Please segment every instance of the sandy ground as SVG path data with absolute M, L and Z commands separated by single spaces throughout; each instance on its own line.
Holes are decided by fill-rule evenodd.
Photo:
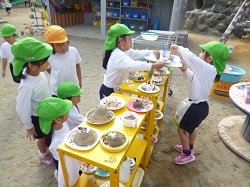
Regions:
M 171 186 L 196 187 L 200 186 L 207 187 L 232 187 L 236 186 L 241 187 L 246 187 L 250 186 L 250 170 L 249 163 L 232 152 L 220 139 L 217 128 L 220 121 L 226 117 L 234 115 L 244 115 L 228 101 L 217 99 L 211 97 L 209 101 L 210 107 L 210 114 L 198 129 L 198 136 L 195 144 L 195 148 L 199 153 L 196 157 L 195 161 L 183 166 L 179 166 L 173 163 L 173 158 L 179 154 L 172 148 L 179 141 L 173 121 L 174 113 L 181 100 L 185 98 L 187 85 L 179 68 L 173 71 L 171 88 L 173 91 L 173 95 L 167 98 L 164 115 L 164 122 L 159 136 L 159 140 L 153 152 L 148 169 L 141 185 L 143 187 L 164 187 Z M 1 78 L 0 85 L 1 90 L 0 93 L 0 133 L 1 131 L 0 142 L 1 151 L 0 156 L 0 186 L 5 187 L 26 187 L 30 186 L 43 187 L 55 187 L 57 184 L 53 174 L 55 168 L 42 164 L 38 162 L 38 154 L 35 143 L 26 139 L 26 132 L 16 114 L 15 108 L 18 85 L 13 82 L 8 71 L 7 78 Z M 101 64 L 103 53 L 103 41 L 81 37 L 69 36 L 70 44 L 78 49 L 81 56 L 85 63 L 82 66 L 83 90 L 82 101 L 79 105 L 80 110 L 84 115 L 91 109 L 97 106 L 99 101 L 98 94 L 99 87 L 103 79 L 104 70 L 102 69 Z M 249 64 L 250 54 L 250 39 L 242 40 L 235 38 L 230 38 L 227 43 L 235 46 L 235 48 L 228 61 L 228 64 L 235 65 L 240 67 L 247 71 L 247 74 L 242 77 L 241 82 L 250 77 L 250 68 Z M 0 10 L 0 17 L 15 25 L 19 31 L 24 29 L 23 23 L 27 22 L 30 23 L 28 16 L 30 13 L 30 8 L 13 8 L 12 16 L 6 17 L 4 8 Z M 188 48 L 197 54 L 200 50 L 198 45 L 213 40 L 219 40 L 219 37 L 189 33 Z M 37 38 L 42 40 L 42 36 L 34 36 Z M 1 44 L 4 38 L 0 38 Z

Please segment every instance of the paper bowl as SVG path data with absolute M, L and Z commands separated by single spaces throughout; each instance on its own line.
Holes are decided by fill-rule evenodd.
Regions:
M 128 111 L 128 112 L 123 113 L 122 117 L 123 123 L 126 127 L 131 127 L 133 128 L 137 126 L 138 116 L 138 114 L 137 113 Z M 132 118 L 134 119 L 130 119 L 130 117 Z

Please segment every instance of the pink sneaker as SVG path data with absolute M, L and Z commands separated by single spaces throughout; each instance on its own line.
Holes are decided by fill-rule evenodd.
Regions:
M 191 154 L 188 156 L 187 156 L 183 153 L 180 154 L 180 155 L 174 158 L 174 162 L 177 164 L 181 165 L 191 162 L 195 160 L 195 156 L 192 154 Z
M 43 157 L 39 157 L 40 161 L 45 164 L 49 165 L 54 166 L 53 156 L 51 154 L 47 154 L 47 155 Z
M 176 146 L 175 144 L 175 150 L 176 150 L 181 153 L 183 152 L 183 148 L 181 144 L 177 144 Z M 190 153 L 194 155 L 194 149 L 189 150 L 192 152 Z

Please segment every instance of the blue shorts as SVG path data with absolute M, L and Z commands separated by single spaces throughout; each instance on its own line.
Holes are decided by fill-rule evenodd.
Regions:
M 192 134 L 195 129 L 196 128 L 200 125 L 203 120 L 208 116 L 209 111 L 209 107 L 207 102 L 205 101 L 206 102 L 201 102 L 197 104 L 193 103 L 188 109 L 180 122 L 179 127 L 180 128 L 184 130 L 190 134 Z
M 102 84 L 99 91 L 100 100 L 104 98 L 105 97 L 109 96 L 110 94 L 114 93 L 114 89 L 113 88 L 109 88 L 107 87 L 103 84 Z

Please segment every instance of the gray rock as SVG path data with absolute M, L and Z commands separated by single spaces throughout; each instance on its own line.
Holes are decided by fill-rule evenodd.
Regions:
M 226 31 L 227 26 L 225 24 L 221 23 L 220 23 L 216 26 L 216 30 L 222 33 L 224 33 L 225 29 Z
M 205 25 L 198 25 L 197 28 L 197 30 L 201 32 L 205 32 L 209 31 L 209 28 Z

